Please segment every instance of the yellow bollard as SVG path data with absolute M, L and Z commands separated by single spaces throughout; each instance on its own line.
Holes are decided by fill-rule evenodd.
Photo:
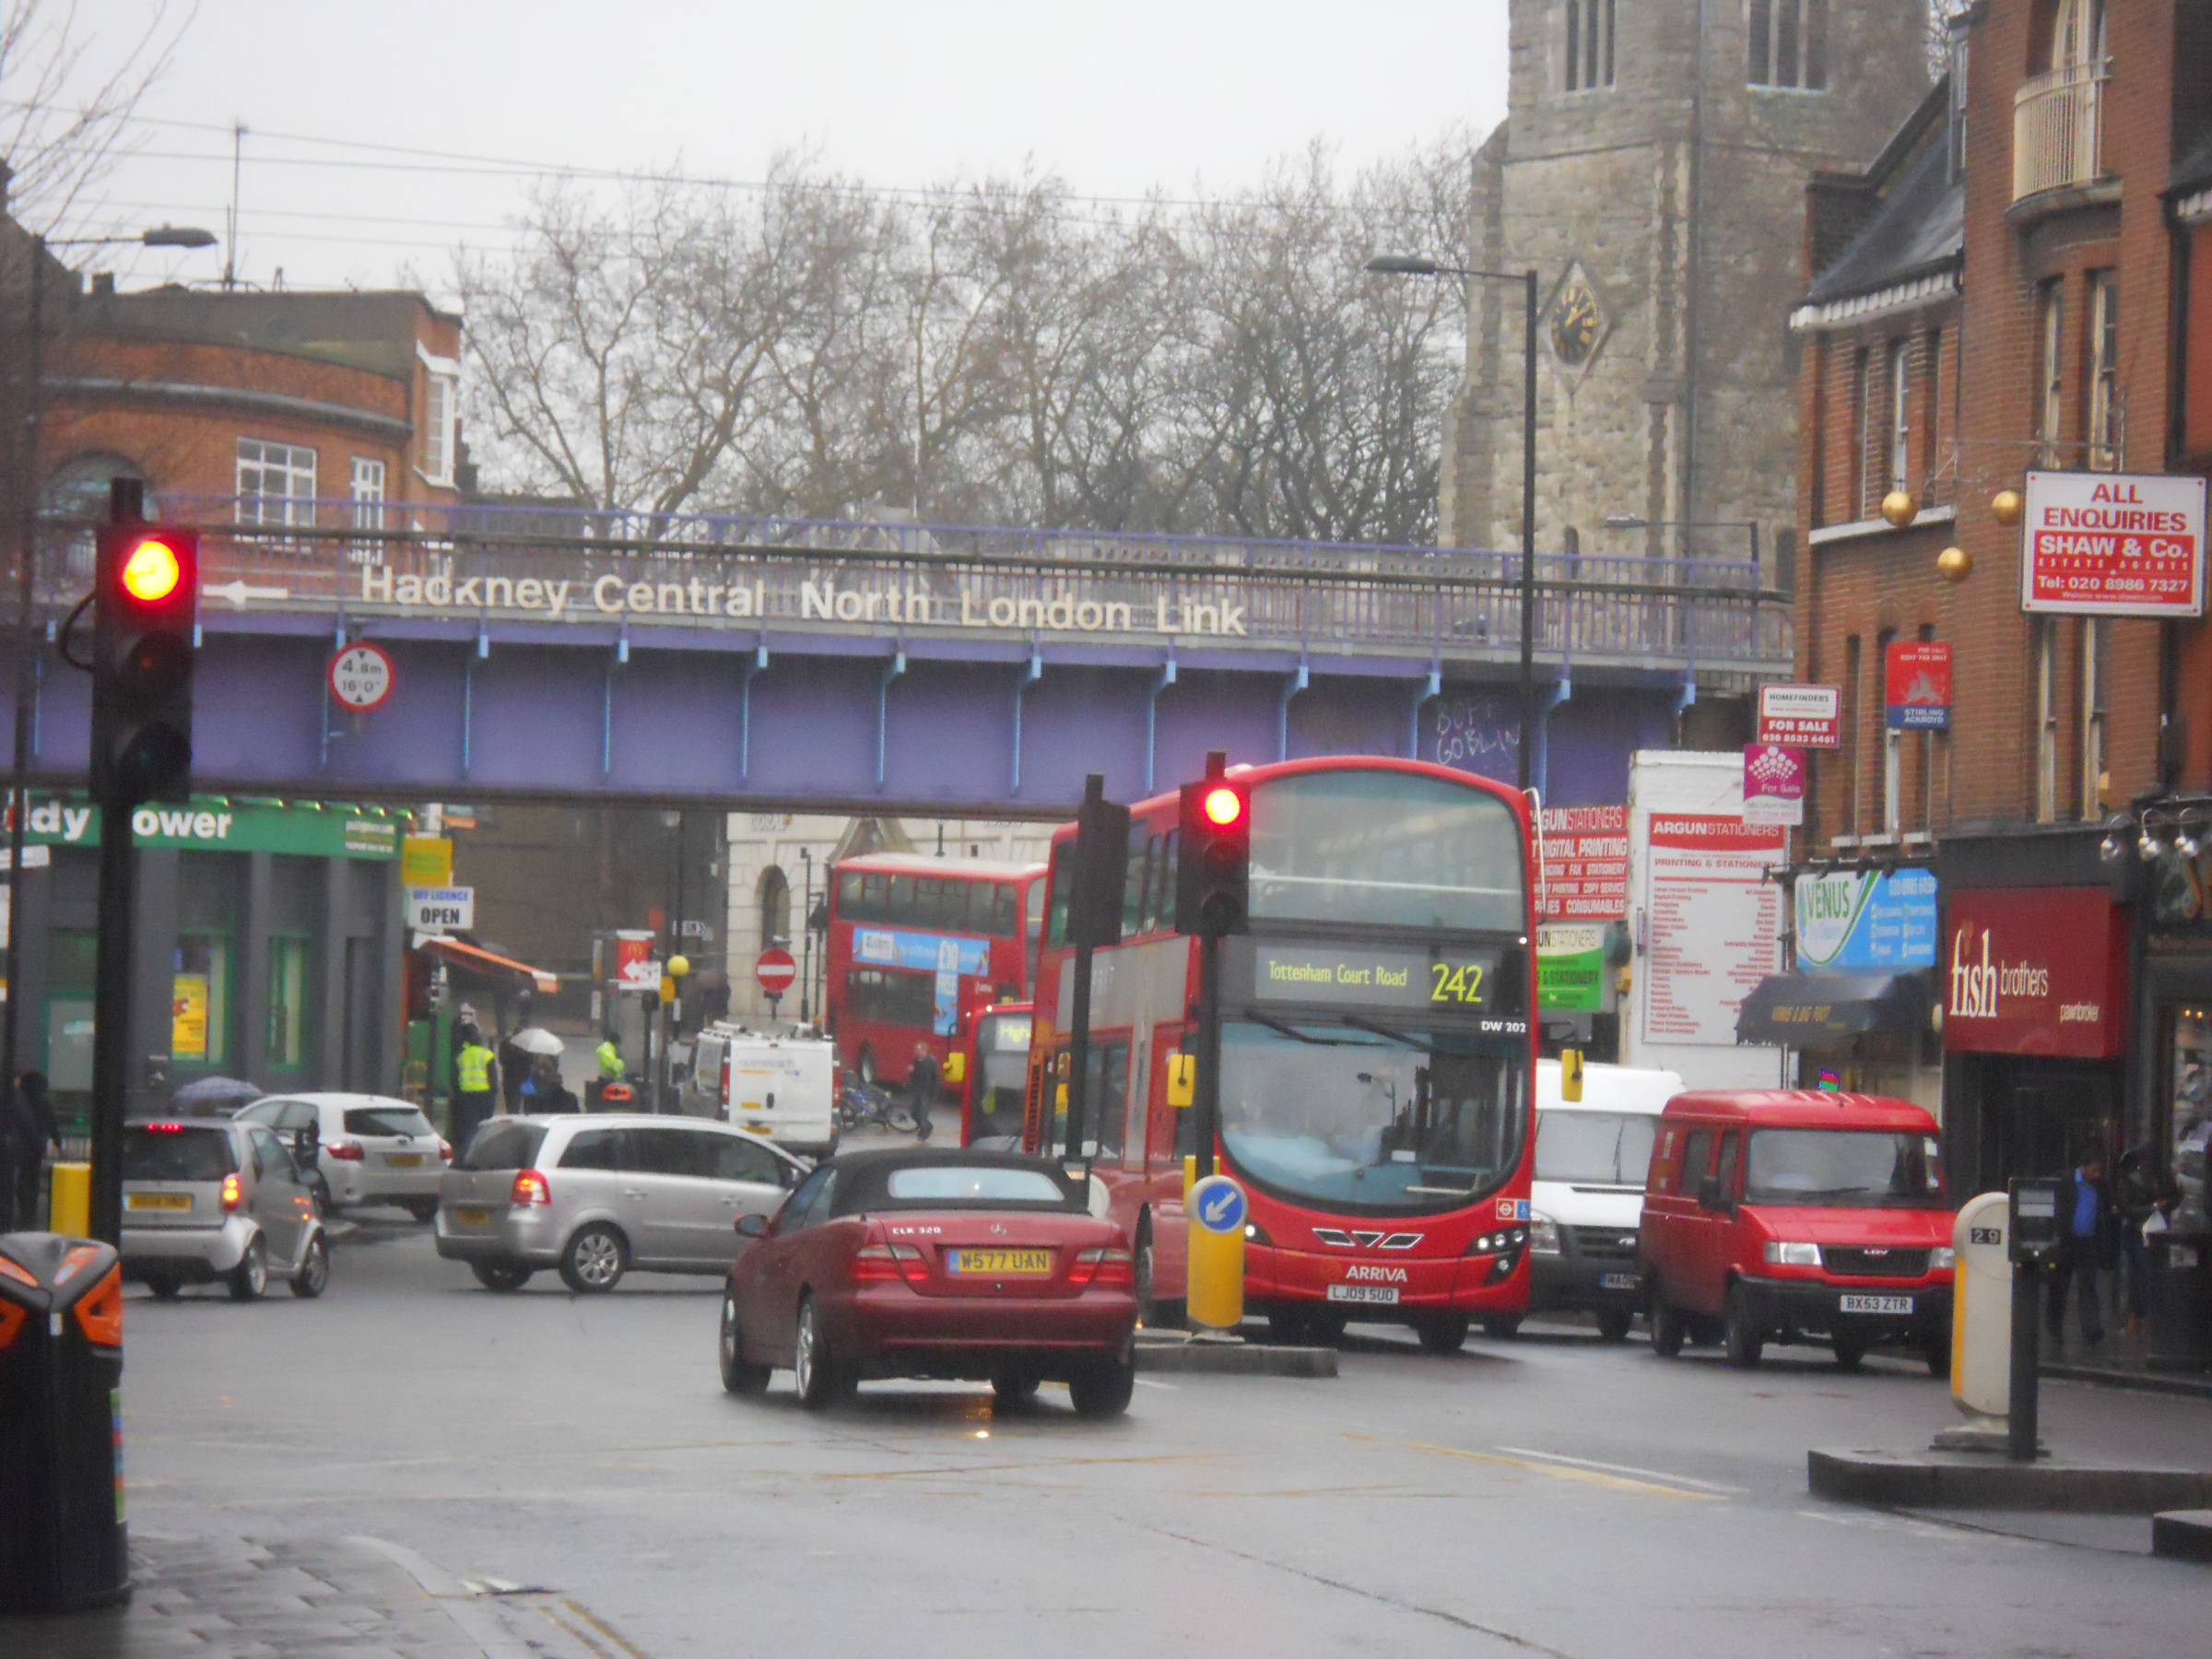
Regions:
M 1247 1198 L 1239 1182 L 1218 1173 L 1197 1182 L 1191 1189 L 1185 1208 L 1188 1226 L 1187 1310 L 1193 1324 L 1225 1331 L 1241 1323 Z
M 88 1163 L 57 1162 L 51 1167 L 50 1230 L 54 1233 L 80 1237 L 89 1237 L 89 1184 L 91 1170 Z

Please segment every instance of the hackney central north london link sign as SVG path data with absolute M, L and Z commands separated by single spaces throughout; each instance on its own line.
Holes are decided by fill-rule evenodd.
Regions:
M 2025 611 L 2093 615 L 2196 618 L 2204 615 L 2206 481 L 2203 477 L 2091 473 L 2029 472 L 2022 530 L 2021 605 Z
M 809 624 L 888 624 L 1014 632 L 1248 636 L 1249 597 L 1230 598 L 1227 584 L 1271 572 L 1197 567 L 1175 583 L 1204 594 L 1174 593 L 1166 580 L 1030 571 L 852 582 L 785 565 L 770 577 L 753 560 L 703 560 L 675 580 L 664 572 L 600 572 L 564 578 L 359 569 L 354 600 L 363 605 L 466 614 L 517 611 L 559 622 L 604 622 L 620 619 Z M 992 591 L 1018 584 L 1024 592 Z

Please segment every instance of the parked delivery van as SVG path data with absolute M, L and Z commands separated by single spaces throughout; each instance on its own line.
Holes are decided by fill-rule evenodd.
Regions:
M 700 1032 L 693 1046 L 693 1076 L 698 1090 L 715 1104 L 712 1113 L 740 1128 L 765 1135 L 793 1152 L 821 1159 L 834 1152 L 838 1140 L 835 1046 L 830 1038 L 759 1033 L 730 1022 L 719 1022 Z
M 1643 1202 L 1640 1244 L 1654 1349 L 1671 1359 L 1688 1338 L 1722 1341 L 1731 1366 L 1755 1366 L 1766 1343 L 1826 1338 L 1840 1367 L 1854 1369 L 1870 1346 L 1897 1342 L 1921 1351 L 1932 1375 L 1947 1376 L 1953 1277 L 1952 1206 L 1945 1191 L 1938 1126 L 1927 1111 L 1904 1100 L 1871 1095 L 1798 1089 L 1687 1093 L 1675 1097 L 1662 1114 Z
M 1531 1202 L 1531 1312 L 1585 1311 L 1594 1313 L 1599 1333 L 1607 1341 L 1624 1340 L 1642 1302 L 1638 1258 L 1638 1230 L 1656 1126 L 1666 1102 L 1683 1090 L 1683 1079 L 1674 1072 L 1593 1063 L 1584 1066 L 1582 1100 L 1563 1100 L 1559 1060 L 1539 1060 L 1536 1070 L 1537 1131 Z

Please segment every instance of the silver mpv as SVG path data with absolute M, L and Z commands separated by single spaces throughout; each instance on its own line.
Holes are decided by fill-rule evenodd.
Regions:
M 809 1166 L 759 1137 L 712 1122 L 651 1114 L 594 1114 L 491 1118 L 442 1180 L 435 1240 L 441 1256 L 467 1262 L 485 1288 L 506 1292 L 519 1288 L 540 1268 L 556 1267 L 571 1289 L 581 1293 L 610 1290 L 629 1269 L 721 1275 L 728 1270 L 740 1243 L 735 1223 L 743 1214 L 773 1215 Z
M 171 1298 L 188 1282 L 222 1282 L 234 1300 L 253 1301 L 264 1294 L 272 1277 L 287 1279 L 296 1296 L 317 1298 L 328 1285 L 329 1259 L 320 1210 L 296 1154 L 266 1126 L 216 1119 L 186 1119 L 127 1124 L 124 1132 L 121 1253 L 124 1277 L 145 1283 L 158 1298 Z

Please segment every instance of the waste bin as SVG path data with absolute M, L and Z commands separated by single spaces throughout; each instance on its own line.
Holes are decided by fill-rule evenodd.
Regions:
M 129 1594 L 121 1446 L 122 1304 L 120 1258 L 112 1246 L 59 1233 L 0 1234 L 0 1613 L 64 1611 L 120 1600 Z
M 2150 1368 L 2171 1371 L 2195 1371 L 2212 1368 L 2212 1236 L 2170 1233 L 2151 1233 L 2147 1239 L 2148 1317 L 2147 1363 Z

